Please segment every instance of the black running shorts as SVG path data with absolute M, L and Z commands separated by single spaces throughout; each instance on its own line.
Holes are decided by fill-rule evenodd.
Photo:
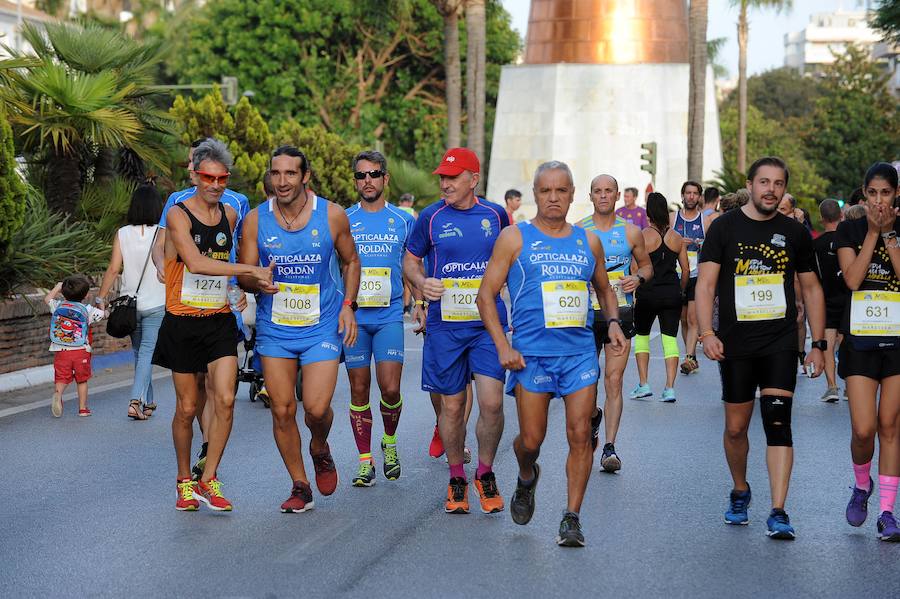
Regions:
M 162 321 L 152 363 L 179 373 L 207 373 L 209 363 L 227 356 L 237 356 L 237 331 L 235 318 L 232 313 L 217 314 L 203 317 L 174 315 L 167 312 Z
M 719 366 L 722 385 L 722 400 L 727 403 L 745 403 L 754 401 L 757 389 L 773 388 L 791 392 L 795 390 L 798 364 L 796 351 L 787 351 L 756 357 L 725 359 L 719 362 Z
M 593 323 L 592 327 L 594 335 L 596 349 L 599 353 L 605 344 L 610 342 L 608 335 L 608 323 L 602 311 L 595 310 Z M 621 322 L 621 327 L 626 340 L 635 337 L 634 316 L 632 307 L 619 307 L 619 318 Z
M 893 376 L 900 375 L 900 349 L 886 349 L 870 351 L 860 351 L 853 348 L 850 340 L 846 338 L 841 344 L 838 353 L 838 375 L 845 380 L 851 376 L 863 376 L 878 381 Z

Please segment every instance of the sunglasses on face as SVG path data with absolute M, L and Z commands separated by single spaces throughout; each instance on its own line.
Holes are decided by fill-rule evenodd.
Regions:
M 382 177 L 385 173 L 381 170 L 371 170 L 373 171 L 361 172 L 355 172 L 353 177 L 357 180 L 364 180 L 368 176 L 372 179 L 377 179 Z
M 230 172 L 223 175 L 217 175 L 200 171 L 194 171 L 199 177 L 202 182 L 207 185 L 226 185 L 230 176 Z

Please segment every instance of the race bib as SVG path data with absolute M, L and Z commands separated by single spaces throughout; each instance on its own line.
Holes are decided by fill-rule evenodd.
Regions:
M 599 300 L 593 285 L 590 285 L 588 289 L 589 289 L 589 297 L 591 306 L 593 310 L 597 311 L 601 309 L 601 304 L 600 306 Z
M 197 308 L 210 310 L 219 309 L 225 306 L 227 302 L 227 276 L 198 275 L 190 272 L 185 265 L 183 273 L 183 279 L 181 293 L 181 304 Z
M 900 336 L 900 292 L 874 291 L 854 291 L 851 296 L 850 333 L 857 336 Z
M 735 276 L 735 307 L 738 321 L 751 321 L 774 320 L 784 318 L 786 313 L 786 302 L 784 288 L 784 277 L 783 273 L 764 275 L 741 275 Z
M 362 274 L 357 301 L 359 307 L 372 308 L 387 307 L 390 305 L 391 293 L 391 268 L 369 267 L 365 267 L 361 269 Z
M 444 322 L 456 322 L 477 321 L 481 319 L 477 308 L 476 299 L 482 279 L 442 279 L 445 290 L 441 298 L 441 317 Z
M 687 255 L 689 264 L 689 272 L 696 272 L 698 265 L 698 259 L 699 253 L 695 251 L 687 251 Z M 676 271 L 679 275 L 681 272 L 681 268 L 680 263 L 676 262 Z
M 628 301 L 627 295 L 622 289 L 623 278 L 627 275 L 624 271 L 613 271 L 607 273 L 610 285 L 616 294 L 618 306 L 621 307 L 626 307 L 630 305 Z
M 276 282 L 280 290 L 272 297 L 272 323 L 280 325 L 298 327 L 312 326 L 319 322 L 320 314 L 320 303 L 319 284 L 296 284 L 281 282 Z
M 551 281 L 542 283 L 542 297 L 545 328 L 585 327 L 587 322 L 588 294 L 586 281 Z

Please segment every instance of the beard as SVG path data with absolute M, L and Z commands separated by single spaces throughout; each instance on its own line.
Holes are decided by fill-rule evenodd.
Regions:
M 752 198 L 752 202 L 757 211 L 762 214 L 767 215 L 771 215 L 778 211 L 778 205 L 777 201 L 771 208 L 766 207 L 763 203 L 764 198 L 760 198 L 758 201 L 756 198 Z
M 383 191 L 375 191 L 373 195 L 367 195 L 362 192 L 358 193 L 361 199 L 368 203 L 373 203 L 381 198 L 383 194 Z

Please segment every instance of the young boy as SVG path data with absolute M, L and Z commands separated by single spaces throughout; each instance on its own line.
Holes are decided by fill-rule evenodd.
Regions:
M 91 376 L 91 337 L 90 325 L 101 320 L 106 316 L 104 311 L 82 303 L 90 288 L 90 282 L 85 276 L 73 275 L 58 283 L 46 296 L 44 300 L 51 310 L 50 335 L 50 351 L 54 353 L 54 372 L 55 390 L 51 406 L 51 411 L 54 417 L 61 417 L 63 409 L 62 394 L 74 378 L 76 383 L 79 402 L 79 416 L 86 417 L 92 414 L 87 405 L 88 389 L 87 382 Z M 65 300 L 57 299 L 61 292 Z

